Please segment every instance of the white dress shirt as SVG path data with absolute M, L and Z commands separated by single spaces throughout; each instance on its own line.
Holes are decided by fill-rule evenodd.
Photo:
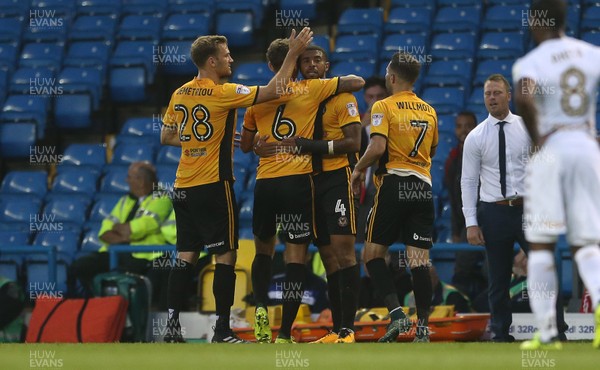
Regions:
M 467 227 L 477 225 L 477 190 L 480 181 L 479 199 L 484 202 L 496 202 L 504 199 L 501 192 L 499 161 L 499 119 L 489 116 L 469 133 L 464 143 L 461 182 L 463 209 Z M 524 189 L 525 167 L 529 157 L 531 148 L 531 143 L 522 118 L 509 112 L 505 119 L 504 130 L 506 141 L 506 199 L 524 196 Z

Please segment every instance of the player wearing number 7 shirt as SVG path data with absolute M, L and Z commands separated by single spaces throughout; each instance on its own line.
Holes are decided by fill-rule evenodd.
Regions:
M 252 268 L 252 279 L 257 308 L 255 314 L 255 336 L 259 342 L 271 342 L 271 334 L 266 309 L 272 257 L 276 241 L 277 227 L 282 232 L 285 243 L 286 281 L 281 290 L 281 298 L 283 302 L 282 322 L 276 343 L 292 343 L 291 328 L 303 295 L 303 284 L 305 276 L 307 247 L 314 235 L 314 188 L 311 174 L 313 170 L 311 156 L 307 154 L 295 155 L 292 145 L 286 146 L 282 140 L 295 136 L 313 139 L 315 118 L 321 102 L 336 93 L 361 90 L 365 80 L 356 76 L 345 76 L 339 78 L 306 80 L 295 82 L 280 79 L 280 87 L 285 93 L 279 99 L 251 107 L 246 111 L 242 132 L 241 149 L 246 152 L 253 148 L 256 134 L 260 139 L 256 145 L 270 145 L 275 147 L 275 155 L 260 158 L 256 179 L 253 216 L 253 231 L 255 238 L 256 253 Z M 278 71 L 288 48 L 288 40 L 278 39 L 272 42 L 267 51 L 269 69 Z
M 231 58 L 225 37 L 216 35 L 199 37 L 192 43 L 190 54 L 199 71 L 197 76 L 174 92 L 165 115 L 163 128 L 161 132 L 161 143 L 183 147 L 175 181 L 173 206 L 176 218 L 177 236 L 177 260 L 169 276 L 167 301 L 169 312 L 165 342 L 182 342 L 184 333 L 179 322 L 179 314 L 185 303 L 185 288 L 192 276 L 200 252 L 205 249 L 216 257 L 213 290 L 218 317 L 212 342 L 242 343 L 229 326 L 230 310 L 233 303 L 236 276 L 234 272 L 238 242 L 237 208 L 233 187 L 233 146 L 236 117 L 236 108 L 249 106 L 277 98 L 276 81 L 291 77 L 297 58 L 312 40 L 310 28 L 304 28 L 296 38 L 293 30 L 289 40 L 290 47 L 279 73 L 265 86 L 247 86 L 229 83 L 220 84 L 220 80 L 231 76 Z
M 537 321 L 538 331 L 532 340 L 524 342 L 520 347 L 525 350 L 561 349 L 557 336 L 555 301 L 558 284 L 554 262 L 554 246 L 559 235 L 565 233 L 569 244 L 575 252 L 574 256 L 581 278 L 590 292 L 595 313 L 596 328 L 593 348 L 600 348 L 600 209 L 600 151 L 596 139 L 595 110 L 597 91 L 600 80 L 600 48 L 564 35 L 567 5 L 561 0 L 539 0 L 532 3 L 528 21 L 532 37 L 538 46 L 516 62 L 513 68 L 513 78 L 516 83 L 515 100 L 516 106 L 537 149 L 526 169 L 526 186 L 524 207 L 525 235 L 530 245 L 527 282 L 530 304 Z

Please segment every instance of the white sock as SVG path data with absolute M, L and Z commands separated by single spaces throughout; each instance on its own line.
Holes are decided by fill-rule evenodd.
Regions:
M 575 254 L 574 258 L 577 264 L 579 273 L 585 285 L 590 293 L 594 310 L 596 309 L 600 300 L 600 248 L 596 245 L 591 245 L 580 248 Z
M 554 256 L 553 252 L 546 250 L 539 250 L 535 251 L 530 251 L 528 258 L 528 271 L 527 286 L 531 309 L 535 316 L 538 326 L 540 338 L 543 342 L 548 342 L 554 337 L 558 335 L 556 320 L 556 296 L 557 280 L 554 263 Z

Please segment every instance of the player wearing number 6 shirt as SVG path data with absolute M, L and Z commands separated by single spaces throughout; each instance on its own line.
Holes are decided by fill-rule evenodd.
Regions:
M 357 206 L 350 185 L 350 174 L 356 162 L 361 139 L 360 117 L 355 97 L 349 93 L 342 93 L 322 101 L 315 121 L 315 131 L 312 139 L 294 137 L 283 140 L 290 142 L 298 148 L 297 153 L 312 152 L 315 193 L 315 221 L 317 237 L 313 242 L 319 249 L 327 275 L 328 294 L 332 312 L 333 330 L 314 343 L 351 343 L 355 341 L 354 332 L 354 321 L 356 313 L 360 280 L 360 272 L 356 260 L 355 246 Z M 326 51 L 317 45 L 309 45 L 299 59 L 299 69 L 305 79 L 324 78 L 329 68 Z
M 293 341 L 290 331 L 302 298 L 307 246 L 313 237 L 314 188 L 311 176 L 313 170 L 311 155 L 296 155 L 292 146 L 284 145 L 283 140 L 289 137 L 297 136 L 313 138 L 315 117 L 322 101 L 339 92 L 356 91 L 363 87 L 364 80 L 353 75 L 338 78 L 305 80 L 297 82 L 280 79 L 280 89 L 286 93 L 276 100 L 248 108 L 245 115 L 240 149 L 246 152 L 251 150 L 257 133 L 260 139 L 256 145 L 268 145 L 275 148 L 274 155 L 260 158 L 254 193 L 253 230 L 255 238 L 256 254 L 252 268 L 253 288 L 257 306 L 255 317 L 255 336 L 259 342 L 269 342 L 271 337 L 266 308 L 270 274 L 271 259 L 274 249 L 278 226 L 285 241 L 286 282 L 282 290 L 283 307 L 281 328 L 276 342 L 284 343 Z M 288 48 L 288 40 L 277 39 L 268 47 L 267 56 L 270 70 L 277 71 Z
M 414 56 L 405 52 L 397 52 L 392 58 L 386 69 L 386 87 L 391 96 L 375 103 L 371 110 L 371 140 L 366 151 L 357 164 L 352 174 L 352 186 L 355 194 L 359 194 L 366 170 L 376 161 L 380 160 L 375 183 L 377 189 L 373 205 L 367 219 L 365 254 L 366 266 L 379 294 L 390 312 L 391 321 L 386 333 L 379 342 L 394 342 L 398 335 L 409 330 L 412 324 L 403 312 L 393 283 L 393 279 L 384 259 L 390 245 L 399 240 L 406 245 L 406 251 L 412 274 L 418 320 L 415 342 L 429 342 L 428 319 L 432 296 L 432 286 L 429 271 L 429 250 L 432 246 L 432 231 L 434 219 L 434 208 L 430 174 L 431 160 L 435 153 L 438 141 L 438 125 L 436 111 L 412 92 L 413 86 L 419 75 L 421 65 Z
M 598 84 L 600 80 L 600 49 L 588 43 L 565 36 L 564 31 L 567 7 L 562 0 L 538 0 L 533 3 L 529 12 L 529 28 L 537 47 L 516 62 L 513 68 L 513 77 L 516 84 L 515 103 L 537 150 L 531 159 L 526 172 L 526 189 L 524 215 L 526 224 L 525 235 L 530 245 L 528 264 L 528 290 L 531 308 L 536 318 L 539 330 L 532 340 L 524 342 L 520 348 L 530 350 L 560 348 L 555 321 L 556 312 L 555 308 L 557 281 L 554 263 L 554 246 L 559 235 L 566 233 L 568 243 L 576 250 L 574 257 L 580 274 L 591 295 L 595 311 L 596 329 L 593 347 L 600 348 L 600 225 L 600 151 L 596 140 L 595 109 Z
M 183 341 L 178 312 L 184 307 L 186 287 L 194 272 L 194 266 L 201 251 L 205 249 L 216 256 L 213 290 L 215 298 L 217 321 L 212 342 L 237 343 L 243 342 L 231 330 L 229 324 L 230 308 L 233 303 L 236 276 L 234 270 L 238 245 L 238 231 L 236 202 L 233 190 L 233 142 L 236 118 L 236 108 L 245 107 L 277 98 L 276 83 L 277 79 L 290 78 L 297 58 L 313 38 L 310 29 L 305 28 L 295 37 L 295 30 L 289 40 L 290 47 L 280 72 L 265 86 L 259 88 L 227 83 L 221 85 L 220 80 L 231 75 L 231 58 L 227 45 L 227 39 L 222 36 L 202 36 L 195 40 L 190 51 L 193 62 L 199 68 L 198 76 L 175 91 L 172 95 L 164 120 L 161 138 L 163 144 L 181 146 L 182 152 L 174 186 L 174 208 L 176 219 L 178 257 L 169 277 L 168 290 L 168 299 L 169 316 L 165 341 L 176 342 Z

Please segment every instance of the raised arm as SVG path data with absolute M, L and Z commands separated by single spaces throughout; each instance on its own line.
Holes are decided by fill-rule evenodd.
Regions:
M 355 75 L 348 75 L 339 77 L 338 93 L 349 92 L 353 92 L 361 90 L 364 86 L 365 82 L 363 78 Z
M 306 48 L 313 40 L 312 36 L 313 32 L 307 26 L 296 36 L 296 31 L 292 29 L 292 33 L 289 39 L 289 50 L 280 69 L 266 86 L 261 86 L 259 89 L 255 104 L 257 104 L 275 99 L 279 97 L 277 85 L 282 83 L 282 81 L 289 81 L 296 67 L 296 63 L 298 58 Z

